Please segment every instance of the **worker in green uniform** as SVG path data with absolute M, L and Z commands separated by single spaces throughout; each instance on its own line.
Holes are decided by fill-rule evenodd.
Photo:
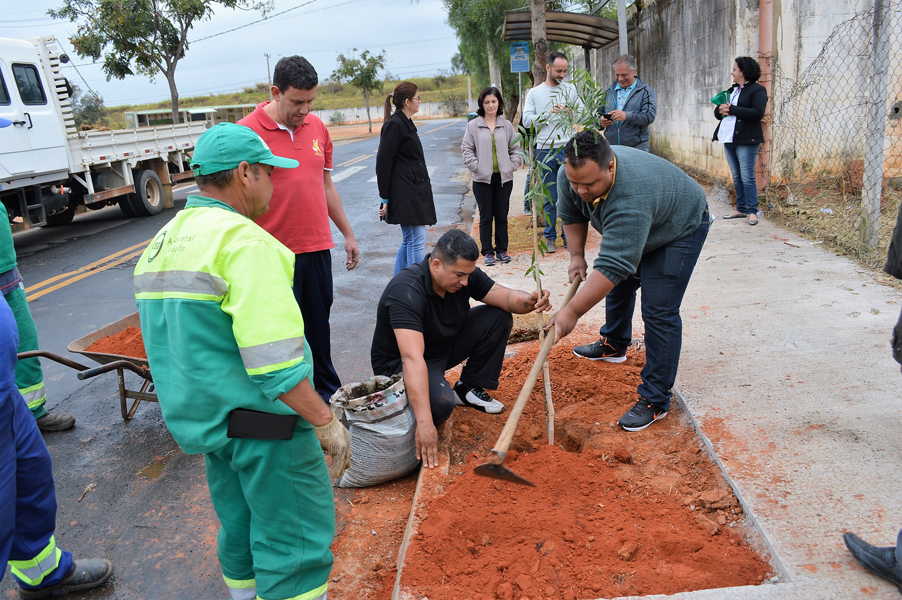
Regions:
M 13 311 L 19 332 L 19 341 L 18 352 L 34 351 L 39 349 L 37 330 L 29 308 L 21 275 L 17 268 L 17 260 L 7 210 L 0 201 L 0 269 L 0 290 Z M 76 420 L 72 415 L 48 412 L 45 407 L 46 396 L 41 365 L 37 357 L 17 361 L 15 369 L 16 386 L 24 398 L 41 431 L 59 431 L 71 428 Z
M 304 321 L 292 292 L 294 254 L 252 221 L 266 212 L 273 190 L 271 175 L 274 168 L 296 168 L 298 161 L 275 156 L 256 133 L 241 125 L 222 123 L 200 136 L 191 162 L 201 194 L 189 196 L 185 207 L 160 231 L 142 255 L 135 270 L 134 285 L 145 347 L 166 426 L 185 453 L 204 454 L 211 499 L 221 522 L 217 551 L 231 600 L 324 600 L 333 559 L 330 548 L 334 533 L 334 502 L 330 479 L 340 477 L 350 462 L 350 435 L 312 387 L 312 356 L 304 337 Z M 322 450 L 330 452 L 332 464 L 327 468 Z

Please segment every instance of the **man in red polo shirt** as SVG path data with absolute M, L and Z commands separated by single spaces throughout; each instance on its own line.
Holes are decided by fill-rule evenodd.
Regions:
M 298 56 L 280 58 L 275 68 L 271 92 L 273 100 L 259 104 L 255 111 L 238 122 L 257 132 L 275 154 L 297 160 L 301 165 L 295 169 L 280 169 L 271 176 L 274 189 L 268 212 L 256 219 L 257 223 L 295 253 L 294 293 L 304 318 L 306 339 L 313 355 L 315 389 L 326 402 L 341 384 L 331 360 L 329 315 L 333 299 L 333 286 L 330 251 L 334 246 L 329 222 L 330 218 L 344 237 L 348 271 L 355 268 L 359 258 L 359 249 L 351 227 L 344 213 L 340 196 L 331 178 L 333 146 L 328 130 L 319 118 L 310 113 L 318 82 L 317 72 L 305 58 Z

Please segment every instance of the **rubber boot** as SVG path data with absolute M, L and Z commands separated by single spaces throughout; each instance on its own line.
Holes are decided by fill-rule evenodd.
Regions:
M 902 554 L 902 530 L 897 537 L 897 545 L 893 547 L 876 547 L 864 541 L 852 533 L 846 533 L 842 536 L 846 546 L 854 558 L 864 567 L 876 575 L 896 585 L 902 594 L 902 569 L 899 559 Z
M 18 588 L 19 597 L 23 599 L 35 599 L 47 597 L 57 592 L 68 592 L 85 591 L 100 586 L 108 580 L 113 573 L 113 564 L 107 559 L 82 559 L 74 561 L 72 569 L 68 575 L 57 584 L 44 588 L 29 590 Z
M 36 420 L 39 429 L 43 432 L 53 432 L 66 430 L 74 426 L 75 422 L 74 416 L 66 414 L 55 414 L 48 411 Z

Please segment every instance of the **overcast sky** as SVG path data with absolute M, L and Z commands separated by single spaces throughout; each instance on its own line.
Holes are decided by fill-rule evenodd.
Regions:
M 450 67 L 450 59 L 457 51 L 457 41 L 453 31 L 445 22 L 446 15 L 440 0 L 310 0 L 276 0 L 272 14 L 299 7 L 284 14 L 232 32 L 227 31 L 260 19 L 260 13 L 227 9 L 217 6 L 213 19 L 196 24 L 189 35 L 190 47 L 176 69 L 176 82 L 181 97 L 233 91 L 267 80 L 267 62 L 264 53 L 269 53 L 271 69 L 280 56 L 299 54 L 310 60 L 322 80 L 327 78 L 337 65 L 336 56 L 353 48 L 386 51 L 388 72 L 403 77 L 430 75 Z M 100 66 L 76 55 L 68 38 L 76 29 L 75 24 L 50 18 L 45 11 L 62 5 L 61 0 L 34 0 L 20 3 L 21 11 L 6 12 L 0 20 L 0 37 L 26 39 L 43 35 L 55 35 L 72 60 L 63 71 L 69 79 L 83 89 L 87 86 L 99 93 L 107 106 L 145 103 L 169 99 L 169 88 L 162 74 L 152 82 L 140 75 L 107 82 Z

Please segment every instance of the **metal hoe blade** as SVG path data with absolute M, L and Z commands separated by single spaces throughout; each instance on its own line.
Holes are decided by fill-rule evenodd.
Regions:
M 474 473 L 481 476 L 497 479 L 528 486 L 536 487 L 534 483 L 514 473 L 500 464 L 485 463 L 474 468 Z

